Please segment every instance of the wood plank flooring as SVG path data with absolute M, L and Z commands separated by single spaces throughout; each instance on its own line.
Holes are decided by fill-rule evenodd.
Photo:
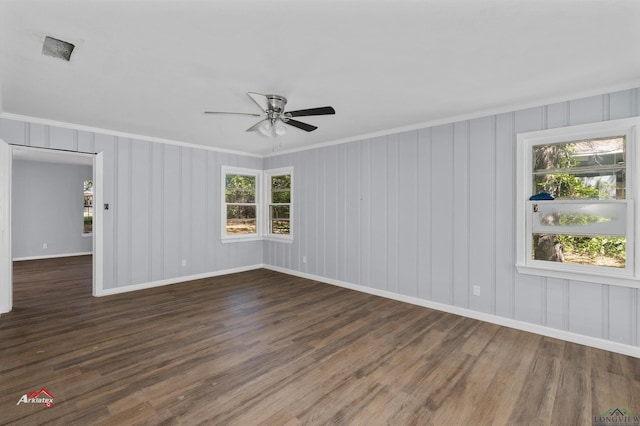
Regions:
M 611 408 L 625 408 L 635 414 L 640 413 L 640 360 L 328 285 L 264 270 L 253 271 L 102 298 L 91 298 L 91 257 L 18 262 L 14 264 L 14 311 L 0 317 L 0 424 L 33 425 L 131 425 L 135 424 L 292 425 L 512 425 L 529 424 L 592 425 L 595 416 Z M 54 396 L 54 405 L 48 408 L 40 404 L 17 404 L 22 395 L 44 388 Z

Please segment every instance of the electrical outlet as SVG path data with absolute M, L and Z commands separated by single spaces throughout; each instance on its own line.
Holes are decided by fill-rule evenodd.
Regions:
M 473 295 L 476 296 L 480 296 L 480 286 L 474 285 L 473 288 Z
M 181 263 L 182 267 L 186 267 L 187 266 L 187 262 L 186 259 L 183 259 Z
M 307 262 L 307 257 L 305 256 L 302 257 L 302 262 L 306 264 Z
M 42 247 L 43 249 L 47 249 L 48 248 L 48 244 L 47 243 L 43 243 Z

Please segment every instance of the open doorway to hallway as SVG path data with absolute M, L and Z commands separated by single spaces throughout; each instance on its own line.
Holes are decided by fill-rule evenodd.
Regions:
M 42 302 L 47 304 L 47 294 L 60 284 L 60 280 L 74 280 L 78 277 L 64 275 L 65 270 L 79 262 L 84 265 L 83 272 L 89 278 L 78 280 L 78 292 L 92 292 L 92 257 L 94 248 L 92 227 L 93 223 L 94 155 L 44 149 L 13 147 L 13 154 L 11 187 L 12 233 L 11 247 L 13 266 L 13 307 L 19 309 L 35 302 L 33 297 L 24 300 L 20 296 L 21 286 L 37 282 L 48 291 L 42 292 Z M 58 278 L 47 281 L 47 275 L 53 276 L 54 272 Z

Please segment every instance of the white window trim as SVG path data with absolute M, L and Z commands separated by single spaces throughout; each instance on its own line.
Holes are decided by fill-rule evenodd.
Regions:
M 262 239 L 261 218 L 263 216 L 261 212 L 262 207 L 261 198 L 261 183 L 262 171 L 254 169 L 233 167 L 227 166 L 222 166 L 221 171 L 221 186 L 222 190 L 221 199 L 221 239 L 223 243 L 243 241 L 254 241 Z M 228 174 L 254 176 L 256 180 L 256 233 L 249 234 L 229 235 L 226 232 L 226 222 L 227 206 L 225 194 L 226 184 L 226 177 Z
M 285 242 L 292 242 L 295 229 L 294 222 L 294 171 L 292 166 L 267 170 L 264 171 L 264 213 L 264 224 L 263 226 L 265 239 L 269 240 Z M 269 206 L 271 203 L 271 177 L 276 176 L 287 175 L 287 174 L 291 175 L 290 211 L 290 232 L 288 235 L 274 234 L 270 232 L 270 219 Z
M 640 241 L 638 221 L 634 206 L 639 199 L 638 168 L 640 164 L 637 129 L 640 125 L 640 117 L 616 120 L 559 128 L 517 134 L 516 229 L 516 268 L 519 273 L 541 276 L 640 288 L 640 260 L 637 246 Z M 531 259 L 531 217 L 529 213 L 532 182 L 532 147 L 538 145 L 616 135 L 623 134 L 627 135 L 626 148 L 627 174 L 626 178 L 627 228 L 627 254 L 626 265 L 624 269 L 543 261 Z
M 268 240 L 287 243 L 292 243 L 295 225 L 293 211 L 294 207 L 294 179 L 292 166 L 274 169 L 265 170 L 261 170 L 228 166 L 221 166 L 221 239 L 222 243 Z M 250 176 L 255 176 L 256 180 L 256 233 L 250 234 L 228 235 L 226 232 L 226 200 L 225 196 L 226 182 L 226 176 L 229 174 L 234 174 Z M 270 190 L 270 177 L 291 173 L 290 235 L 273 234 L 269 232 L 269 216 Z

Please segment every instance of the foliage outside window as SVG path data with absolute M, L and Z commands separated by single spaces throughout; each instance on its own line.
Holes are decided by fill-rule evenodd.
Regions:
M 258 213 L 257 196 L 257 176 L 255 175 L 236 173 L 225 173 L 225 212 L 226 222 L 225 231 L 226 235 L 246 235 L 257 234 Z
M 289 167 L 264 171 L 223 166 L 222 171 L 223 190 L 222 211 L 222 242 L 262 239 L 271 239 L 288 242 L 292 241 L 292 192 L 293 168 Z
M 292 183 L 292 175 L 290 169 L 280 169 L 276 171 L 267 171 L 266 175 L 269 186 L 268 191 L 268 234 L 283 236 L 287 236 L 291 235 L 291 205 Z
M 538 145 L 532 147 L 533 157 L 532 194 L 547 192 L 557 200 L 624 200 L 626 187 L 626 139 L 624 135 L 611 137 Z M 532 259 L 599 266 L 625 268 L 626 259 L 626 237 L 614 235 L 593 235 L 533 233 Z M 556 211 L 553 215 L 542 217 L 541 220 L 554 222 L 561 227 L 572 225 L 584 227 L 585 231 L 590 230 L 587 225 L 612 221 L 611 217 L 595 214 L 587 214 L 569 211 Z
M 517 265 L 519 272 L 553 277 L 636 286 L 637 278 L 636 266 L 638 262 L 634 248 L 637 231 L 634 208 L 638 188 L 634 180 L 636 165 L 635 129 L 640 119 L 635 118 L 518 134 L 518 168 Z M 531 195 L 549 194 L 553 199 L 530 200 Z
M 93 216 L 93 180 L 84 180 L 83 185 L 84 202 L 83 217 L 83 234 L 92 234 Z

